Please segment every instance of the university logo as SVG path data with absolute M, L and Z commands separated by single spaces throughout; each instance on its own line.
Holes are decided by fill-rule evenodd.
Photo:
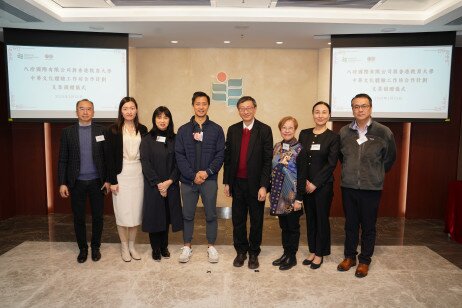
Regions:
M 229 79 L 225 72 L 219 72 L 216 77 L 217 82 L 212 82 L 212 100 L 214 101 L 227 103 L 228 106 L 236 106 L 237 102 L 242 95 L 243 91 L 243 78 L 237 78 Z

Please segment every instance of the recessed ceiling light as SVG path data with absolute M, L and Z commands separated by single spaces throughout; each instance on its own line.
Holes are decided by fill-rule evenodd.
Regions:
M 137 33 L 130 33 L 129 36 L 130 39 L 139 39 L 143 38 L 143 34 Z
M 284 43 L 281 41 L 277 41 L 276 44 L 281 45 Z
M 314 35 L 313 38 L 316 39 L 325 40 L 323 39 L 327 40 L 331 38 L 331 35 Z
M 328 42 L 328 45 L 331 45 L 331 42 Z
M 177 40 L 176 40 L 169 41 L 173 44 L 177 44 L 179 42 Z
M 232 41 L 226 40 L 225 39 L 224 44 L 230 44 L 231 42 Z
M 382 31 L 380 32 L 386 33 L 395 32 L 396 30 L 396 28 L 384 28 L 380 30 Z
M 90 30 L 94 30 L 99 31 L 104 30 L 104 27 L 102 26 L 89 26 L 89 28 Z

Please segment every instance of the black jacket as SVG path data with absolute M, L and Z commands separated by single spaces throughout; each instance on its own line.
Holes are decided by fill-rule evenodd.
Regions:
M 313 128 L 301 130 L 299 137 L 299 141 L 302 145 L 304 149 L 304 153 L 300 163 L 297 167 L 301 177 L 305 178 L 302 184 L 304 188 L 305 181 L 308 180 L 313 183 L 316 187 L 320 187 L 325 184 L 333 181 L 333 173 L 336 167 L 339 155 L 340 139 L 338 134 L 328 129 L 321 134 L 317 135 L 313 134 Z M 316 145 L 313 148 L 312 145 Z
M 112 126 L 107 129 L 105 136 L 107 140 L 106 144 L 108 156 L 106 160 L 108 172 L 108 181 L 113 185 L 118 184 L 117 175 L 121 173 L 122 169 L 123 155 L 123 135 L 118 133 L 113 133 Z M 147 133 L 147 127 L 141 124 L 139 126 L 139 132 L 143 138 Z
M 179 181 L 180 174 L 175 159 L 175 138 L 167 138 L 166 142 L 158 142 L 155 136 L 148 134 L 141 140 L 140 153 L 143 173 L 144 175 L 144 193 L 143 210 L 142 231 L 151 233 L 165 231 L 169 229 L 168 219 L 172 226 L 172 231 L 175 232 L 183 229 L 183 221 Z M 174 182 L 168 188 L 166 198 L 162 197 L 157 187 L 157 184 L 170 179 Z
M 63 129 L 61 137 L 58 167 L 58 181 L 59 185 L 66 185 L 69 187 L 73 187 L 80 173 L 80 154 L 79 131 L 79 122 Z M 92 133 L 92 152 L 93 160 L 102 183 L 107 182 L 107 169 L 105 161 L 107 157 L 106 148 L 105 144 L 106 140 L 97 141 L 96 136 L 104 136 L 105 131 L 105 127 L 92 123 L 91 127 Z
M 272 130 L 269 126 L 255 119 L 251 132 L 247 155 L 247 169 L 249 188 L 252 195 L 257 196 L 258 190 L 262 187 L 269 189 L 270 178 L 272 166 L 273 142 Z M 236 177 L 239 164 L 239 158 L 242 138 L 243 126 L 243 122 L 241 121 L 229 127 L 227 134 L 225 146 L 224 173 L 223 180 L 223 184 L 229 184 L 231 190 Z

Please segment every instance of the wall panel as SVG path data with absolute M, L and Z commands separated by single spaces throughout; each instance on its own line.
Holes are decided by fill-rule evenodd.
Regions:
M 449 182 L 457 179 L 457 172 L 461 123 L 462 99 L 462 48 L 455 48 L 455 64 L 453 71 L 451 98 L 450 121 L 442 123 L 412 123 L 411 136 L 409 170 L 408 189 L 406 213 L 406 218 L 434 218 L 443 219 L 446 207 Z

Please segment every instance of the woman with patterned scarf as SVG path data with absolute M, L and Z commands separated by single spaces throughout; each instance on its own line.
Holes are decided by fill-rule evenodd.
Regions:
M 279 217 L 279 224 L 281 229 L 282 243 L 284 251 L 283 255 L 271 263 L 275 266 L 279 266 L 279 270 L 288 270 L 297 264 L 296 255 L 298 249 L 300 234 L 300 225 L 299 221 L 300 217 L 303 213 L 302 206 L 303 195 L 305 191 L 303 185 L 297 185 L 297 168 L 297 164 L 306 156 L 306 152 L 302 147 L 295 137 L 295 133 L 298 127 L 298 123 L 296 119 L 290 116 L 281 119 L 278 125 L 283 140 L 274 146 L 273 155 L 271 181 L 270 204 L 270 214 Z

